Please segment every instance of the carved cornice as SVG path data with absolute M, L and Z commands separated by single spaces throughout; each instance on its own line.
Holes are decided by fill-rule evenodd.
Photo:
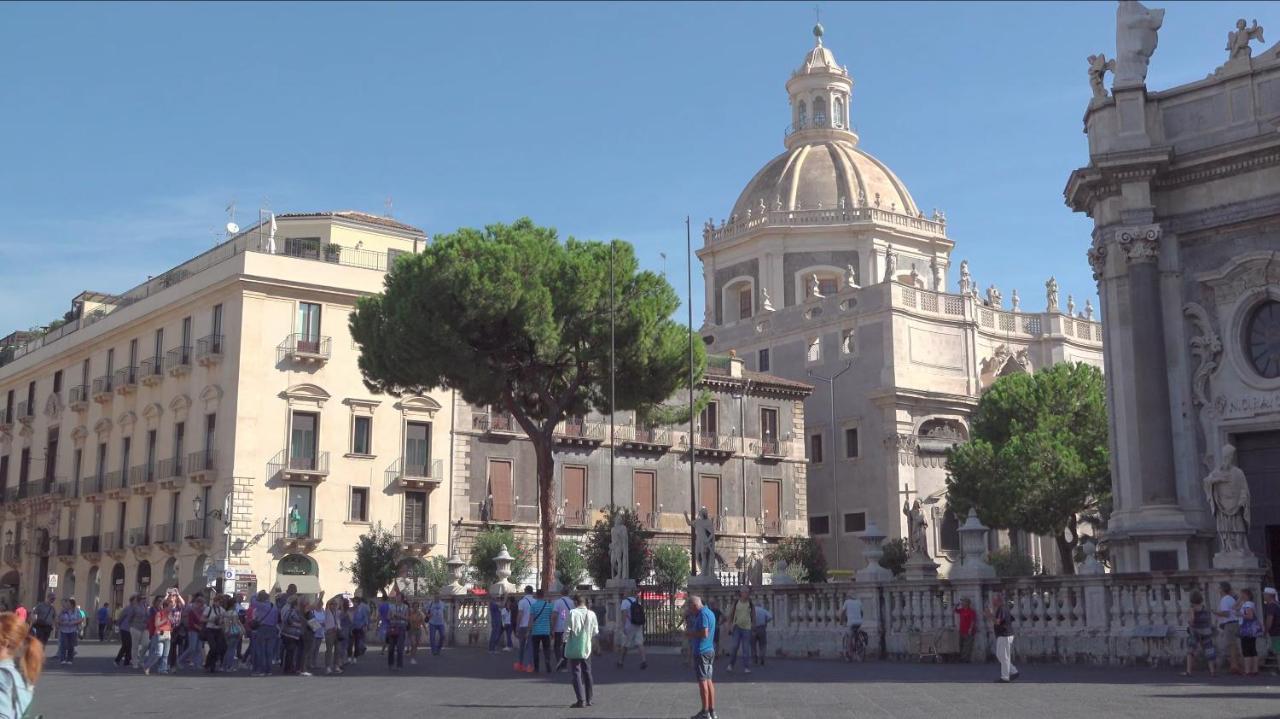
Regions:
M 1183 185 L 1204 183 L 1238 174 L 1255 171 L 1280 164 L 1280 146 L 1257 151 L 1247 156 L 1237 155 L 1218 159 L 1215 161 L 1170 171 L 1161 175 L 1153 184 L 1159 189 L 1172 189 Z
M 1155 224 L 1117 228 L 1115 232 L 1116 241 L 1130 263 L 1154 262 L 1158 256 L 1161 231 L 1159 225 Z

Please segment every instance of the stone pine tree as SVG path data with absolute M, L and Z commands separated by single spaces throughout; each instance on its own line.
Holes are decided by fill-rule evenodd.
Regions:
M 541 523 L 541 586 L 549 588 L 555 569 L 553 431 L 564 419 L 594 410 L 607 413 L 615 409 L 610 400 L 610 255 L 613 251 L 616 337 L 616 410 L 645 409 L 656 405 L 689 382 L 690 329 L 672 319 L 680 300 L 663 276 L 639 268 L 632 246 L 624 242 L 559 241 L 555 229 L 540 227 L 525 217 L 509 225 L 497 224 L 439 236 L 421 253 L 399 257 L 386 277 L 382 293 L 360 299 L 350 321 L 351 334 L 360 347 L 359 365 L 367 387 L 387 394 L 421 393 L 439 387 L 457 390 L 467 402 L 511 413 L 535 449 Z M 701 374 L 705 358 L 702 340 L 693 337 L 695 376 Z
M 948 500 L 951 510 L 963 518 L 972 506 L 986 525 L 1054 537 L 1064 573 L 1074 573 L 1073 552 L 1081 537 L 1079 525 L 1110 504 L 1108 429 L 1103 375 L 1097 367 L 1076 363 L 1061 363 L 1031 374 L 1016 374 L 1000 378 L 981 398 L 971 421 L 971 440 L 948 451 Z

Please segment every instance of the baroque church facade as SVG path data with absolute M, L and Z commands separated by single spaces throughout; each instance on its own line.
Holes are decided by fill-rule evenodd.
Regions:
M 1000 376 L 1069 361 L 1102 365 L 1102 329 L 1090 305 L 1077 310 L 1072 300 L 1060 306 L 1055 282 L 1046 282 L 1043 309 L 1028 310 L 1014 292 L 1007 306 L 995 285 L 979 290 L 963 261 L 956 268 L 946 218 L 940 211 L 923 212 L 904 184 L 884 162 L 863 150 L 850 120 L 853 80 L 824 44 L 822 26 L 814 27 L 815 44 L 786 83 L 792 114 L 782 153 L 767 162 L 746 185 L 725 221 L 705 223 L 699 257 L 703 266 L 706 310 L 701 333 L 711 353 L 737 352 L 749 369 L 815 385 L 805 402 L 803 436 L 779 437 L 784 441 L 803 441 L 810 462 L 807 480 L 808 532 L 821 542 L 831 567 L 848 570 L 862 566 L 860 534 L 872 526 L 892 538 L 908 536 L 904 505 L 920 501 L 926 518 L 929 549 L 944 575 L 959 558 L 958 525 L 962 520 L 946 510 L 945 450 L 968 437 L 968 421 L 983 391 Z M 1014 541 L 1052 572 L 1057 560 L 1051 541 L 1015 536 Z

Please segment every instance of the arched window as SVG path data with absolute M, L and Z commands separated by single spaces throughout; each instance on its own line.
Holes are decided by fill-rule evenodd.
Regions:
M 824 127 L 828 126 L 828 119 L 826 102 L 824 98 L 820 96 L 813 100 L 813 123 L 815 127 Z
M 734 322 L 749 319 L 754 315 L 755 303 L 755 291 L 753 279 L 749 277 L 740 277 L 728 282 L 723 291 L 723 313 L 725 322 Z
M 798 111 L 796 125 L 796 129 L 804 129 L 807 125 L 807 107 L 805 102 L 801 100 L 798 106 Z
M 833 101 L 833 127 L 842 128 L 846 128 L 845 117 L 844 102 L 841 96 L 836 96 Z

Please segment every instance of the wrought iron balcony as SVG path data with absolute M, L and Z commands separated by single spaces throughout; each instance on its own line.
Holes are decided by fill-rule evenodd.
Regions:
M 127 394 L 136 390 L 138 382 L 138 368 L 134 366 L 128 366 L 116 370 L 113 380 L 113 388 L 119 394 Z
M 130 487 L 135 493 L 144 494 L 154 492 L 157 479 L 157 467 L 153 464 L 141 465 L 130 468 L 128 482 Z
M 767 437 L 759 441 L 759 454 L 761 458 L 768 459 L 779 459 L 788 456 L 790 449 L 790 443 L 784 440 L 779 440 L 772 437 Z
M 160 487 L 164 489 L 179 489 L 186 484 L 186 474 L 184 470 L 184 458 L 180 456 L 163 459 L 159 462 L 157 477 Z
M 12 409 L 8 407 L 0 408 L 0 433 L 9 433 L 12 429 L 14 419 Z
M 191 345 L 182 345 L 171 349 L 166 352 L 164 364 L 165 371 L 172 376 L 180 376 L 189 373 L 192 365 L 192 356 L 193 354 Z
M 163 358 L 158 356 L 151 358 L 147 358 L 141 361 L 139 365 L 139 376 L 141 383 L 145 386 L 155 386 L 159 384 L 163 381 L 164 375 Z
M 102 535 L 102 551 L 112 555 L 125 552 L 125 537 L 115 532 L 107 532 Z
M 76 542 L 74 538 L 67 538 L 63 539 L 57 539 L 54 543 L 54 553 L 59 560 L 70 562 L 75 561 L 76 549 Z
M 221 361 L 224 353 L 224 335 L 220 334 L 213 334 L 197 340 L 196 353 L 197 361 L 203 366 L 211 366 Z
M 95 474 L 84 478 L 82 482 L 81 494 L 89 501 L 101 501 L 106 491 L 106 472 L 100 467 Z
M 148 531 L 148 527 L 136 527 L 129 529 L 128 536 L 128 546 L 132 548 L 149 547 L 151 543 L 151 537 Z
M 577 418 L 571 418 L 557 425 L 553 433 L 556 440 L 563 444 L 586 445 L 598 445 L 602 443 L 605 435 L 604 424 L 598 421 L 590 421 Z
M 35 408 L 34 404 L 26 401 L 19 401 L 16 406 L 16 415 L 19 422 L 25 425 L 29 425 L 34 421 L 35 415 Z
M 159 545 L 165 551 L 171 553 L 175 552 L 182 540 L 179 531 L 180 527 L 178 523 L 162 523 L 155 525 L 151 537 L 152 541 Z
M 479 430 L 489 434 L 502 435 L 515 435 L 520 434 L 522 430 L 511 414 L 503 412 L 494 412 L 486 414 L 473 414 L 473 429 Z
M 290 361 L 312 363 L 324 363 L 331 357 L 332 338 L 328 336 L 320 336 L 301 333 L 294 333 L 287 336 L 277 347 L 278 361 Z
M 664 451 L 672 446 L 671 430 L 663 427 L 640 427 L 633 425 L 623 425 L 615 428 L 617 440 L 621 445 L 629 449 L 640 451 Z
M 722 459 L 731 456 L 735 449 L 735 437 L 704 432 L 699 432 L 694 434 L 694 446 L 696 452 L 703 455 Z
M 94 559 L 100 556 L 102 549 L 102 545 L 101 536 L 95 535 L 82 536 L 80 539 L 80 554 L 89 558 Z
M 186 470 L 191 482 L 198 484 L 210 484 L 216 479 L 217 461 L 216 450 L 203 450 L 188 454 Z
M 295 456 L 290 453 L 290 449 L 286 448 L 278 453 L 269 464 L 269 475 L 274 476 L 279 475 L 284 481 L 296 481 L 318 483 L 324 480 L 329 474 L 329 455 L 328 451 L 301 453 Z
M 87 410 L 89 401 L 89 387 L 85 385 L 77 385 L 69 388 L 68 393 L 68 405 L 71 410 L 75 412 L 82 412 Z
M 112 398 L 113 386 L 113 377 L 110 375 L 105 375 L 94 379 L 92 385 L 92 398 L 95 402 L 102 403 L 110 402 Z
M 106 473 L 103 485 L 103 489 L 109 498 L 123 498 L 124 494 L 128 491 L 128 481 L 127 473 L 121 470 L 113 470 Z
M 195 549 L 205 551 L 211 546 L 212 540 L 212 533 L 209 519 L 188 519 L 185 524 L 184 540 Z
M 385 483 L 387 488 L 394 489 L 432 489 L 440 485 L 443 478 L 443 469 L 442 460 L 429 460 L 425 463 L 408 462 L 401 458 L 392 463 L 385 473 Z
M 423 525 L 412 526 L 399 532 L 399 538 L 401 546 L 404 551 L 422 551 L 428 549 L 436 544 L 437 526 L 433 524 L 429 526 Z
M 323 520 L 314 520 L 301 526 L 294 526 L 287 516 L 279 521 L 277 525 L 284 528 L 272 533 L 272 543 L 280 542 L 287 551 L 308 551 L 315 548 L 323 538 Z

